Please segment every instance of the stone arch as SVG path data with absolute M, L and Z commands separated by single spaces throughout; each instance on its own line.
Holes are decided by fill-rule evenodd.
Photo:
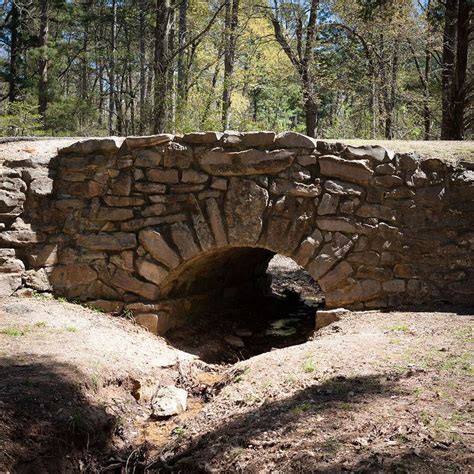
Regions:
M 228 187 L 220 202 L 211 196 L 199 204 L 196 200 L 187 220 L 162 225 L 158 228 L 149 227 L 139 231 L 138 238 L 143 254 L 136 262 L 138 275 L 159 287 L 159 294 L 161 299 L 197 297 L 209 292 L 214 298 L 218 290 L 222 293 L 238 286 L 243 291 L 261 287 L 268 262 L 276 253 L 290 258 L 306 270 L 316 283 L 320 281 L 323 291 L 327 292 L 331 302 L 331 293 L 353 273 L 353 269 L 344 259 L 357 242 L 359 235 L 343 227 L 338 231 L 321 230 L 315 225 L 319 201 L 316 197 L 322 193 L 320 183 L 299 189 L 296 195 L 285 195 L 268 189 L 268 184 L 258 176 L 240 178 L 230 177 Z

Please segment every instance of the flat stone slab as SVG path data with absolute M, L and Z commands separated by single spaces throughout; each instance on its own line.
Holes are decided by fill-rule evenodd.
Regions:
M 217 176 L 240 176 L 278 173 L 286 169 L 292 164 L 295 155 L 294 151 L 284 150 L 265 151 L 256 149 L 252 149 L 236 152 L 228 152 L 221 148 L 216 148 L 202 155 L 199 160 L 201 168 L 209 174 Z

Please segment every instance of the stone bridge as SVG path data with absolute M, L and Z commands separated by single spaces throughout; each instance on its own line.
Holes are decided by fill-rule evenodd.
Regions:
M 212 304 L 253 296 L 268 290 L 267 264 L 275 253 L 290 257 L 306 270 L 324 291 L 326 307 L 346 307 L 359 309 L 446 304 L 472 305 L 474 294 L 473 248 L 474 244 L 474 172 L 471 163 L 452 165 L 433 158 L 422 160 L 415 154 L 396 154 L 381 147 L 354 147 L 317 141 L 291 131 L 276 136 L 273 132 L 227 133 L 204 132 L 175 136 L 171 135 L 85 140 L 59 150 L 52 159 L 6 160 L 0 170 L 0 294 L 7 295 L 22 287 L 51 292 L 109 310 L 127 309 L 160 334 Z

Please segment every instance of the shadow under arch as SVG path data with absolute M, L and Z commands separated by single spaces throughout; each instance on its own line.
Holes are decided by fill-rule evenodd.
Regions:
M 169 330 L 165 336 L 175 347 L 197 355 L 202 359 L 211 363 L 234 362 L 277 348 L 303 343 L 313 334 L 315 308 L 323 302 L 323 296 L 319 287 L 309 274 L 292 259 L 262 247 L 228 246 L 203 252 L 179 265 L 163 282 L 162 291 L 170 299 L 178 298 L 191 301 L 187 322 Z M 303 293 L 302 283 L 306 290 L 317 296 L 312 298 Z M 279 258 L 277 264 L 269 265 L 275 257 Z

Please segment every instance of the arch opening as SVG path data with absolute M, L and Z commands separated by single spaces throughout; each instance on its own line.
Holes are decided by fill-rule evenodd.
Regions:
M 210 363 L 233 363 L 271 350 L 305 342 L 314 333 L 314 320 L 316 308 L 324 303 L 324 296 L 318 285 L 306 271 L 289 258 L 266 249 L 255 247 L 229 247 L 202 254 L 184 263 L 172 273 L 164 284 L 164 289 L 169 297 L 189 298 L 193 303 L 190 313 L 185 324 L 169 330 L 165 336 L 172 345 L 193 354 Z

